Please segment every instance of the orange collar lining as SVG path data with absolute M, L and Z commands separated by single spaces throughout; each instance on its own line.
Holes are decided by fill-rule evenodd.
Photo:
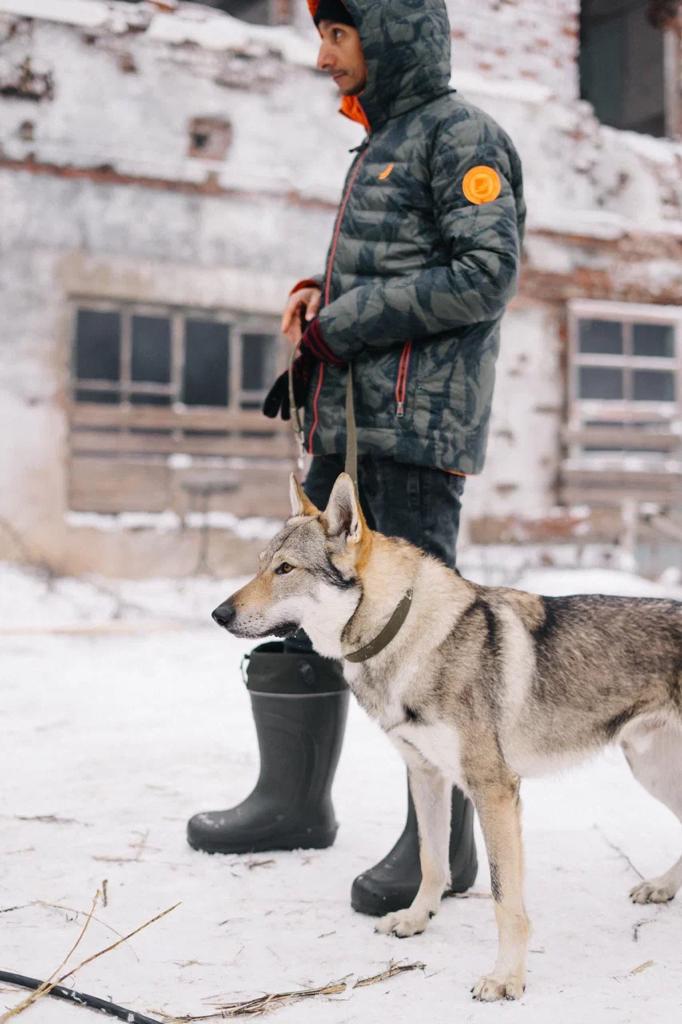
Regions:
M 368 134 L 371 132 L 371 126 L 360 101 L 356 96 L 351 95 L 343 97 L 339 110 L 343 115 L 360 124 L 364 127 Z

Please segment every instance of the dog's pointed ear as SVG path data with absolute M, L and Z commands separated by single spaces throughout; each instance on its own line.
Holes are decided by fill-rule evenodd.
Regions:
M 368 528 L 359 501 L 355 485 L 350 476 L 344 472 L 339 475 L 333 487 L 324 515 L 328 535 L 333 536 L 346 535 L 348 544 L 359 545 L 367 533 Z
M 308 498 L 300 484 L 292 472 L 290 475 L 290 499 L 292 512 L 292 516 L 317 516 L 319 511 L 312 501 Z

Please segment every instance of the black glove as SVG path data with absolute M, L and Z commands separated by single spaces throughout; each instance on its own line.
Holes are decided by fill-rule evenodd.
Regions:
M 285 422 L 291 418 L 288 377 L 288 371 L 284 371 L 276 380 L 263 402 L 262 411 L 268 418 L 276 418 L 279 414 Z M 304 406 L 314 371 L 318 364 L 318 360 L 307 351 L 303 351 L 294 361 L 292 365 L 294 398 L 297 408 Z

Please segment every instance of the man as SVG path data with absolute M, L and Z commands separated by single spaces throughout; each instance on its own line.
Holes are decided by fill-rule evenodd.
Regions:
M 301 350 L 294 364 L 294 399 L 305 408 L 305 444 L 313 459 L 304 487 L 313 504 L 324 509 L 335 478 L 343 468 L 346 439 L 345 394 L 348 365 L 352 364 L 359 453 L 358 479 L 361 502 L 370 527 L 409 540 L 454 567 L 461 499 L 466 475 L 480 472 L 484 459 L 502 314 L 515 289 L 525 217 L 520 160 L 509 138 L 493 120 L 450 89 L 450 31 L 444 0 L 307 0 L 321 39 L 318 66 L 332 77 L 342 95 L 341 112 L 362 124 L 366 132 L 347 176 L 323 274 L 295 285 L 284 312 L 281 329 Z M 301 796 L 281 787 L 293 774 L 298 755 L 290 749 L 278 765 L 238 809 L 198 816 L 190 821 L 190 842 L 200 848 L 233 851 L 248 841 L 242 823 L 246 815 L 257 849 L 280 848 L 308 822 L 326 820 L 331 843 L 336 822 L 308 804 L 287 828 L 265 823 L 263 807 L 278 807 L 280 821 L 292 819 L 291 804 Z M 363 913 L 380 914 L 409 905 L 420 882 L 415 814 L 408 792 L 408 819 L 403 833 L 387 857 L 353 882 L 352 905 Z M 450 892 L 462 892 L 474 883 L 477 867 L 471 803 L 455 788 L 452 801 Z M 276 381 L 263 406 L 267 415 L 290 417 L 286 374 Z M 326 776 L 320 807 L 328 800 L 345 714 L 338 710 L 333 753 L 318 770 Z M 338 679 L 328 668 L 315 694 L 338 692 Z M 304 657 L 305 647 L 285 645 L 282 655 Z M 279 676 L 284 695 L 289 671 L 283 656 Z M 262 764 L 272 759 L 261 741 Z

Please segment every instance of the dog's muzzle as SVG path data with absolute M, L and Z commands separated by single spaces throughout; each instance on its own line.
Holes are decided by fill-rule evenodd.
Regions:
M 212 612 L 212 618 L 221 627 L 229 629 L 230 625 L 233 621 L 236 615 L 236 608 L 229 600 L 224 602 Z

